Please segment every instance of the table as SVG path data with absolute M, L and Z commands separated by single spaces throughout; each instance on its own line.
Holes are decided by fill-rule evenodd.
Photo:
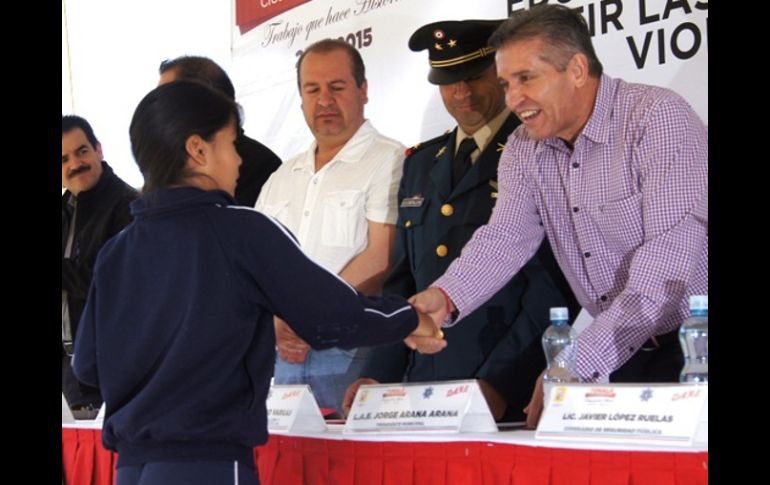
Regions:
M 570 443 L 535 440 L 532 431 L 512 431 L 496 433 L 467 433 L 448 435 L 376 435 L 358 436 L 342 435 L 340 428 L 331 428 L 325 433 L 309 433 L 303 436 L 271 435 L 268 444 L 254 449 L 262 485 L 320 484 L 339 485 L 567 485 L 699 485 L 708 483 L 708 450 L 703 448 L 645 447 L 582 443 Z M 100 429 L 62 424 L 62 459 L 67 485 L 113 485 L 116 456 L 102 447 Z

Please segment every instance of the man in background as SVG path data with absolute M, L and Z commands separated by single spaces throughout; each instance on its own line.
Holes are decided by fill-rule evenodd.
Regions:
M 396 195 L 403 164 L 403 145 L 378 133 L 364 115 L 364 105 L 368 102 L 364 63 L 359 52 L 344 41 L 325 39 L 309 46 L 298 60 L 297 75 L 303 113 L 314 139 L 308 150 L 285 162 L 268 180 L 256 204 L 257 209 L 275 217 L 293 232 L 306 252 L 315 262 L 339 276 L 363 293 L 378 294 L 390 264 L 397 216 Z M 341 402 L 347 386 L 358 376 L 368 349 L 345 349 L 312 350 L 277 316 L 275 320 L 278 355 L 275 372 L 275 384 L 309 384 L 320 407 L 342 412 Z
M 487 47 L 487 40 L 503 20 L 436 21 L 420 28 L 410 37 L 409 46 L 414 52 L 427 49 L 431 68 L 427 80 L 438 86 L 445 108 L 458 124 L 456 129 L 409 149 L 398 194 L 399 208 L 394 265 L 382 291 L 408 297 L 424 289 L 447 269 L 477 228 L 487 222 L 497 199 L 497 168 L 502 146 L 520 121 L 506 109 L 503 90 L 499 83 L 494 63 L 494 49 Z M 411 350 L 401 343 L 373 348 L 360 378 L 347 391 L 345 404 L 348 409 L 359 385 L 381 382 L 410 382 L 478 379 L 494 417 L 499 420 L 520 421 L 524 419 L 523 411 L 544 361 L 540 337 L 549 324 L 549 307 L 570 305 L 575 313 L 577 306 L 566 281 L 556 265 L 548 242 L 544 241 L 536 255 L 527 263 L 521 273 L 506 283 L 494 296 L 467 317 L 468 324 L 446 329 L 447 348 L 438 354 L 427 355 Z
M 98 389 L 79 382 L 72 372 L 71 363 L 73 344 L 91 281 L 93 269 L 98 252 L 104 243 L 131 222 L 129 203 L 137 197 L 137 191 L 120 179 L 103 159 L 102 148 L 89 123 L 77 115 L 62 116 L 62 187 L 66 188 L 62 197 L 62 391 L 76 418 L 94 417 L 102 403 L 102 398 Z
M 236 149 L 242 160 L 239 170 L 239 175 L 235 191 L 235 199 L 238 204 L 253 207 L 262 187 L 271 174 L 281 165 L 281 159 L 265 145 L 245 135 L 243 128 L 238 127 L 238 138 L 236 142 Z M 220 66 L 210 59 L 202 56 L 183 56 L 170 60 L 163 61 L 159 68 L 160 78 L 159 85 L 178 80 L 198 81 L 224 94 L 231 99 L 235 101 L 235 92 L 234 87 L 228 75 Z

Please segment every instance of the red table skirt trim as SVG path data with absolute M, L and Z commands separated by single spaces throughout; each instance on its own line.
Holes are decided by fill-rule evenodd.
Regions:
M 486 442 L 372 442 L 279 436 L 272 436 L 266 445 L 254 449 L 262 485 L 473 485 L 706 485 L 708 481 L 708 453 L 606 451 L 561 449 Z M 66 485 L 114 485 L 116 455 L 102 448 L 100 430 L 62 428 L 62 458 Z

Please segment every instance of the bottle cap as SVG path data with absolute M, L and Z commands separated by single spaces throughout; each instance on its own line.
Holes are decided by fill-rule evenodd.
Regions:
M 689 298 L 689 307 L 691 312 L 695 310 L 708 310 L 708 295 L 691 295 Z
M 550 307 L 550 319 L 552 322 L 561 321 L 568 321 L 568 307 Z

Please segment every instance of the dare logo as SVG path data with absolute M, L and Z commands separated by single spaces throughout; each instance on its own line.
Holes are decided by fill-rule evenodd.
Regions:
M 448 390 L 446 395 L 447 397 L 451 397 L 458 394 L 461 394 L 469 392 L 469 385 L 465 384 L 467 385 L 461 385 L 454 388 Z
M 290 399 L 296 397 L 300 395 L 302 391 L 301 389 L 296 389 L 298 390 L 294 390 L 288 391 L 283 393 L 281 397 L 282 400 Z
M 682 392 L 674 393 L 671 399 L 673 401 L 679 401 L 677 400 L 696 398 L 700 395 L 700 390 L 688 390 Z

